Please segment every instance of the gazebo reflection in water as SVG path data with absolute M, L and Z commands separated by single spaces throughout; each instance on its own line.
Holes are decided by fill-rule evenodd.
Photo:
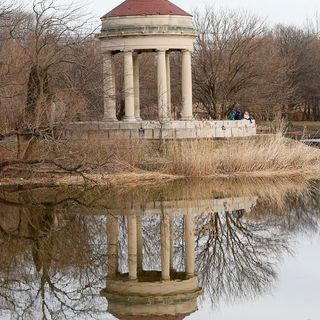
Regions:
M 211 212 L 227 212 L 241 219 L 244 212 L 250 211 L 255 202 L 255 198 L 244 197 L 219 199 L 168 201 L 153 201 L 145 203 L 141 209 L 134 202 L 112 208 L 107 218 L 107 238 L 108 248 L 107 252 L 108 264 L 106 287 L 100 293 L 108 299 L 108 311 L 119 319 L 182 319 L 198 309 L 197 299 L 202 293 L 195 270 L 196 240 L 197 229 L 196 222 L 198 216 L 206 213 L 209 207 Z M 157 263 L 150 263 L 150 255 L 156 256 L 160 250 L 160 262 L 156 268 Z M 143 242 L 147 237 L 154 247 L 146 249 Z M 175 244 L 182 244 L 179 257 L 175 256 L 176 251 Z M 155 256 L 155 260 L 159 261 L 159 257 Z M 177 269 L 177 260 L 180 264 Z M 128 269 L 123 272 L 119 270 Z

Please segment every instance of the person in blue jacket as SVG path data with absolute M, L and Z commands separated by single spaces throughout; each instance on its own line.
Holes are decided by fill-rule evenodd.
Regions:
M 235 113 L 235 120 L 242 120 L 242 114 L 240 110 L 238 108 Z

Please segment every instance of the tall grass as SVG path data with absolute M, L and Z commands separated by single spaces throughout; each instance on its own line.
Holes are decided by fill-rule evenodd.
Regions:
M 165 157 L 169 160 L 164 170 L 168 173 L 186 176 L 196 176 L 227 175 L 245 173 L 255 174 L 260 175 L 282 171 L 284 172 L 293 171 L 303 171 L 305 172 L 315 170 L 320 174 L 320 150 L 305 145 L 299 142 L 287 139 L 279 135 L 268 137 L 262 137 L 258 139 L 232 140 L 220 143 L 209 140 L 176 141 L 168 144 L 166 150 Z
M 70 162 L 75 163 L 80 161 L 86 163 L 101 163 L 101 169 L 109 173 L 142 172 L 140 170 L 158 172 L 179 176 L 198 177 L 245 174 L 256 175 L 264 175 L 293 172 L 308 172 L 317 171 L 320 176 L 320 150 L 286 138 L 280 135 L 274 135 L 247 139 L 219 140 L 202 139 L 196 140 L 171 140 L 160 146 L 158 141 L 118 139 L 111 140 L 93 139 L 79 143 L 69 143 L 67 152 L 65 145 L 58 153 L 67 154 Z
M 44 142 L 40 141 L 33 149 L 30 159 L 52 159 L 65 166 L 71 167 L 82 166 L 86 173 L 111 174 L 119 174 L 136 173 L 148 175 L 155 173 L 159 179 L 161 174 L 185 177 L 195 177 L 245 175 L 255 176 L 282 175 L 293 173 L 306 174 L 320 178 L 320 149 L 314 148 L 293 140 L 285 138 L 279 135 L 275 135 L 244 139 L 216 140 L 205 139 L 195 140 L 172 140 L 161 144 L 157 141 L 118 139 L 110 140 L 97 137 L 91 137 L 87 140 L 76 141 Z M 16 153 L 8 149 L 3 159 L 14 159 Z M 23 174 L 19 172 L 19 177 Z

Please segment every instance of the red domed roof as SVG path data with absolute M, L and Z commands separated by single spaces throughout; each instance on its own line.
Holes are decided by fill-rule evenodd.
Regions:
M 128 16 L 134 16 L 155 15 L 174 15 L 187 16 L 191 16 L 191 15 L 169 1 L 167 0 L 126 0 L 102 17 L 103 18 L 111 17 Z

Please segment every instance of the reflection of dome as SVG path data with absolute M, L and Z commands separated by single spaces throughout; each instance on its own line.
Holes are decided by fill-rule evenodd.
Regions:
M 195 276 L 189 279 L 185 279 L 185 273 L 181 272 L 176 279 L 172 274 L 171 280 L 165 281 L 151 281 L 152 278 L 145 274 L 154 272 L 143 271 L 149 281 L 143 281 L 138 275 L 138 281 L 131 281 L 126 277 L 121 276 L 121 279 L 107 279 L 107 288 L 101 292 L 108 300 L 108 311 L 123 320 L 123 316 L 131 318 L 136 316 L 148 318 L 152 317 L 162 319 L 169 316 L 169 319 L 182 319 L 187 315 L 192 313 L 197 310 L 197 298 L 202 291 L 199 287 L 197 277 Z M 184 280 L 182 277 L 184 273 Z

